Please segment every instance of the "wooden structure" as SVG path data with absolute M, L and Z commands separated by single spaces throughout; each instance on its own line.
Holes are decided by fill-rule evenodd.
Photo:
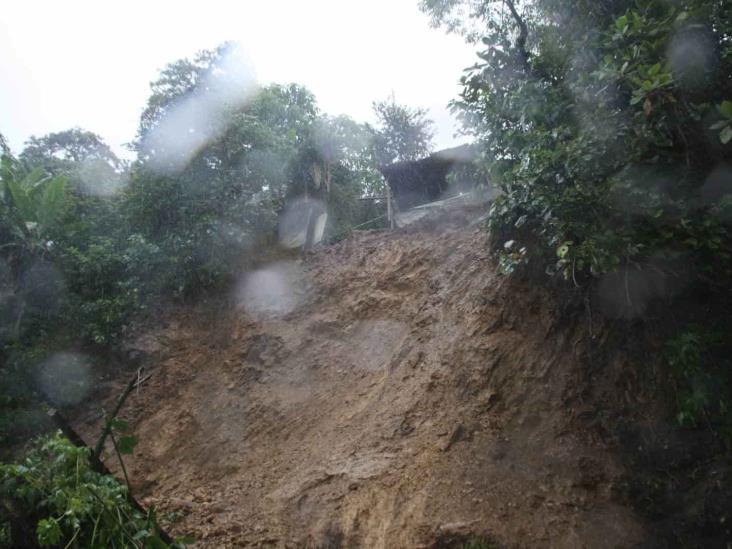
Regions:
M 396 163 L 380 168 L 388 184 L 388 189 L 398 209 L 402 211 L 446 197 L 449 193 L 447 176 L 454 170 L 462 166 L 468 166 L 475 156 L 475 149 L 468 145 L 461 146 L 436 152 L 423 159 Z

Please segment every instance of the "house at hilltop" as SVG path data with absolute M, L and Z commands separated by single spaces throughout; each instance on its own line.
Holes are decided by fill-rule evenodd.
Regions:
M 439 151 L 419 160 L 399 162 L 380 168 L 381 173 L 385 177 L 398 210 L 403 212 L 413 207 L 451 197 L 474 186 L 475 181 L 459 181 L 452 186 L 448 181 L 448 174 L 453 173 L 463 173 L 468 172 L 471 164 L 477 153 L 476 148 L 470 144 Z

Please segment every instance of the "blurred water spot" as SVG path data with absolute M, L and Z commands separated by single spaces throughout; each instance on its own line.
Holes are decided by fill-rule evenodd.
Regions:
M 705 91 L 714 81 L 713 76 L 718 66 L 718 55 L 715 38 L 711 30 L 704 25 L 694 24 L 680 29 L 671 40 L 668 50 L 668 57 L 674 77 L 679 86 L 687 92 L 698 93 Z
M 666 250 L 655 255 L 642 265 L 629 265 L 603 275 L 596 290 L 596 302 L 604 314 L 610 317 L 630 319 L 642 316 L 654 299 L 668 299 L 679 293 L 688 284 L 690 267 L 683 256 L 670 250 Z
M 19 312 L 20 302 L 14 288 L 12 270 L 5 260 L 0 257 L 0 342 L 19 335 L 14 333 Z
M 87 195 L 94 196 L 108 197 L 114 195 L 125 187 L 129 180 L 129 176 L 125 173 L 119 173 L 102 159 L 89 159 L 83 160 L 77 172 L 80 182 L 80 188 L 81 192 Z
M 61 306 L 66 290 L 64 278 L 60 272 L 53 264 L 43 261 L 37 261 L 21 275 L 20 282 L 21 296 L 27 307 L 41 311 L 45 314 L 52 314 L 58 311 Z
M 295 262 L 280 262 L 271 264 L 265 268 L 248 273 L 237 288 L 237 304 L 255 318 L 280 317 L 293 311 L 302 302 L 305 292 L 304 276 L 301 270 Z
M 150 167 L 160 173 L 175 173 L 183 169 L 197 152 L 208 143 L 219 136 L 226 130 L 231 112 L 246 104 L 257 91 L 256 78 L 252 63 L 241 47 L 235 46 L 225 53 L 218 65 L 196 88 L 195 92 L 184 96 L 171 106 L 164 117 L 144 138 L 143 147 L 147 154 L 151 154 Z
M 583 129 L 589 134 L 593 134 L 596 139 L 606 141 L 603 146 L 614 149 L 621 149 L 622 145 L 617 143 L 617 136 L 623 126 L 630 121 L 630 115 L 619 108 L 623 101 L 618 80 L 598 82 L 588 81 L 585 77 L 580 77 L 569 80 L 570 89 L 575 99 L 572 113 Z M 584 75 L 593 70 L 599 52 L 591 50 L 584 50 L 575 53 L 570 62 L 572 75 Z M 615 154 L 622 155 L 621 150 L 615 150 Z
M 307 244 L 312 245 L 321 242 L 327 220 L 327 211 L 325 206 L 321 201 L 310 198 L 299 198 L 289 203 L 279 221 L 279 243 L 286 248 L 297 248 Z
M 619 183 L 613 187 L 609 200 L 616 209 L 633 215 L 646 217 L 654 214 L 667 201 L 681 170 L 678 166 L 672 166 L 663 167 L 647 165 L 631 165 L 618 172 L 614 178 Z M 672 215 L 673 211 L 667 208 L 664 215 Z
M 36 373 L 36 379 L 41 390 L 54 405 L 67 405 L 79 403 L 88 393 L 92 385 L 92 375 L 90 362 L 87 358 L 80 354 L 68 352 L 60 352 L 51 356 L 40 365 Z
M 704 204 L 710 206 L 719 205 L 721 201 L 732 196 L 732 170 L 728 164 L 719 164 L 708 175 L 701 189 L 701 197 Z M 732 211 L 727 211 L 725 221 L 729 221 Z
M 2 258 L 0 258 L 0 295 L 3 295 L 6 291 L 10 291 L 12 284 L 12 272 L 10 267 L 8 263 Z
M 349 329 L 350 357 L 355 367 L 371 371 L 387 369 L 392 363 L 396 366 L 403 357 L 399 357 L 398 353 L 401 344 L 408 332 L 407 326 L 403 323 L 395 320 L 385 319 L 364 320 L 357 323 Z

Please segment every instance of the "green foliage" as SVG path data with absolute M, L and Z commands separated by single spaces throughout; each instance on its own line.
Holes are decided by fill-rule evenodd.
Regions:
M 96 160 L 106 163 L 111 169 L 116 169 L 122 166 L 121 162 L 101 137 L 91 132 L 85 131 L 79 128 L 74 128 L 60 132 L 52 133 L 39 138 L 34 136 L 29 139 L 19 158 L 21 162 L 27 165 L 42 168 L 45 172 L 54 174 L 67 173 L 75 170 L 81 163 Z
M 729 160 L 727 102 L 731 96 L 732 55 L 727 44 L 731 28 L 727 2 L 664 3 L 655 1 L 569 4 L 546 0 L 532 3 L 444 2 L 436 0 L 423 3 L 437 22 L 449 23 L 462 6 L 484 25 L 480 61 L 465 74 L 462 98 L 454 104 L 469 131 L 478 137 L 484 150 L 484 169 L 503 191 L 490 212 L 492 229 L 505 240 L 516 238 L 516 228 L 540 242 L 535 260 L 544 263 L 549 273 L 601 276 L 629 264 L 643 266 L 653 257 L 669 254 L 699 266 L 698 273 L 714 268 L 716 278 L 730 276 L 729 199 L 729 192 L 709 182 L 713 170 Z M 515 16 L 504 7 L 515 7 Z
M 732 101 L 723 100 L 718 107 L 719 113 L 723 119 L 709 126 L 711 130 L 719 131 L 719 139 L 722 144 L 728 144 L 732 138 Z
M 393 96 L 386 100 L 373 103 L 373 109 L 378 121 L 377 129 L 373 130 L 374 154 L 379 165 L 383 166 L 396 162 L 417 160 L 428 155 L 431 149 L 431 144 L 434 133 L 432 129 L 433 122 L 426 117 L 427 111 L 423 109 L 414 109 L 398 104 Z
M 4 134 L 0 133 L 0 157 L 11 156 L 11 151 L 9 146 L 7 143 L 6 138 L 2 135 Z
M 725 439 L 727 446 L 732 445 L 732 403 L 728 386 L 730 378 L 729 344 L 724 331 L 714 332 L 707 330 L 700 326 L 692 326 L 686 331 L 666 342 L 665 355 L 676 390 L 677 416 L 678 423 L 682 426 L 692 427 L 703 426 L 715 426 Z
M 507 275 L 513 273 L 518 267 L 527 263 L 528 259 L 528 251 L 526 247 L 517 247 L 515 240 L 509 240 L 504 243 L 503 250 L 500 252 L 498 265 L 499 269 L 502 273 Z
M 160 537 L 154 512 L 142 513 L 130 504 L 126 489 L 113 478 L 93 471 L 89 465 L 89 449 L 74 446 L 60 434 L 41 438 L 21 464 L 0 464 L 0 533 L 0 547 L 40 547 L 57 546 L 83 548 L 125 547 L 130 548 L 162 548 L 169 547 Z M 173 548 L 183 546 L 182 540 L 173 544 Z
M 340 234 L 374 216 L 374 204 L 357 200 L 364 194 L 379 194 L 383 182 L 375 167 L 370 129 L 345 117 L 332 118 L 320 114 L 313 94 L 299 85 L 270 85 L 246 96 L 247 101 L 232 101 L 231 80 L 226 78 L 231 44 L 169 64 L 151 86 L 153 92 L 141 120 L 137 143 L 138 159 L 128 171 L 97 135 L 77 128 L 29 140 L 18 161 L 12 158 L 8 149 L 2 163 L 2 199 L 0 280 L 9 299 L 0 302 L 7 321 L 0 322 L 0 333 L 29 346 L 49 332 L 71 329 L 80 342 L 109 346 L 118 342 L 134 314 L 144 311 L 152 300 L 190 295 L 201 290 L 226 284 L 258 251 L 276 242 L 278 215 L 288 201 L 305 195 L 322 200 L 331 212 L 327 235 Z M 211 117 L 187 120 L 197 132 L 216 131 L 172 170 L 165 145 L 150 149 L 147 139 L 184 101 L 207 94 L 224 101 Z M 49 293 L 48 280 L 53 281 L 53 307 L 42 306 Z M 39 281 L 42 292 L 28 282 Z M 123 179 L 126 183 L 123 190 L 116 190 Z
M 6 344 L 19 341 L 28 327 L 35 326 L 53 316 L 62 304 L 59 298 L 62 283 L 49 260 L 53 246 L 51 236 L 58 226 L 69 205 L 68 196 L 65 190 L 65 179 L 61 176 L 47 176 L 40 170 L 25 171 L 15 160 L 4 155 L 0 169 L 0 249 L 3 253 L 0 257 L 0 314 L 0 343 Z
M 138 142 L 139 160 L 134 166 L 122 207 L 128 224 L 159 249 L 166 262 L 157 271 L 164 287 L 173 294 L 188 295 L 202 288 L 226 284 L 257 251 L 276 242 L 278 214 L 289 201 L 304 196 L 321 200 L 331 212 L 327 234 L 340 233 L 361 222 L 369 212 L 357 200 L 362 194 L 377 192 L 381 180 L 373 161 L 371 145 L 372 135 L 367 128 L 345 117 L 332 118 L 320 114 L 313 94 L 297 84 L 267 86 L 247 96 L 246 101 L 233 101 L 217 108 L 218 117 L 226 121 L 210 127 L 209 120 L 190 119 L 194 129 L 211 136 L 178 169 L 169 169 L 167 145 L 151 146 L 151 136 L 165 124 L 165 118 L 192 98 L 215 95 L 216 86 L 223 85 L 218 76 L 228 70 L 227 59 L 233 46 L 224 45 L 218 49 L 198 54 L 194 59 L 175 62 L 164 69 L 159 80 L 153 83 L 153 94 L 142 120 Z
M 117 157 L 98 135 L 76 128 L 29 139 L 19 158 L 19 164 L 27 170 L 33 169 L 55 176 L 65 176 L 68 180 L 67 189 L 82 194 L 97 196 L 110 196 L 118 190 L 124 178 L 125 163 Z
M 0 169 L 0 177 L 3 185 L 2 194 L 6 209 L 14 226 L 12 228 L 14 234 L 24 241 L 25 245 L 31 247 L 36 246 L 40 237 L 46 234 L 59 219 L 66 205 L 65 194 L 66 179 L 61 176 L 50 177 L 40 168 L 35 168 L 29 171 L 25 171 L 10 157 L 4 155 Z
M 137 143 L 138 149 L 140 149 L 142 138 L 152 130 L 171 109 L 177 100 L 194 92 L 196 88 L 212 70 L 230 48 L 230 44 L 224 44 L 213 50 L 204 50 L 197 53 L 193 59 L 184 58 L 168 64 L 161 72 L 157 80 L 151 83 L 151 93 L 146 107 L 141 116 Z

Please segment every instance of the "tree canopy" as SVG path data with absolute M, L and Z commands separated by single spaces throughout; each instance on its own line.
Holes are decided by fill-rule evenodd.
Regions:
M 412 108 L 397 103 L 393 96 L 385 100 L 373 103 L 373 109 L 378 121 L 376 129 L 373 133 L 375 155 L 380 165 L 387 165 L 392 163 L 419 159 L 427 155 L 431 150 L 434 133 L 432 128 L 433 122 L 427 118 L 427 110 L 419 108 Z
M 34 136 L 29 139 L 20 155 L 20 160 L 29 165 L 40 167 L 51 173 L 67 171 L 70 167 L 86 161 L 100 161 L 106 163 L 111 169 L 117 169 L 121 167 L 121 162 L 101 137 L 91 132 L 76 128 L 49 134 L 39 138 Z

